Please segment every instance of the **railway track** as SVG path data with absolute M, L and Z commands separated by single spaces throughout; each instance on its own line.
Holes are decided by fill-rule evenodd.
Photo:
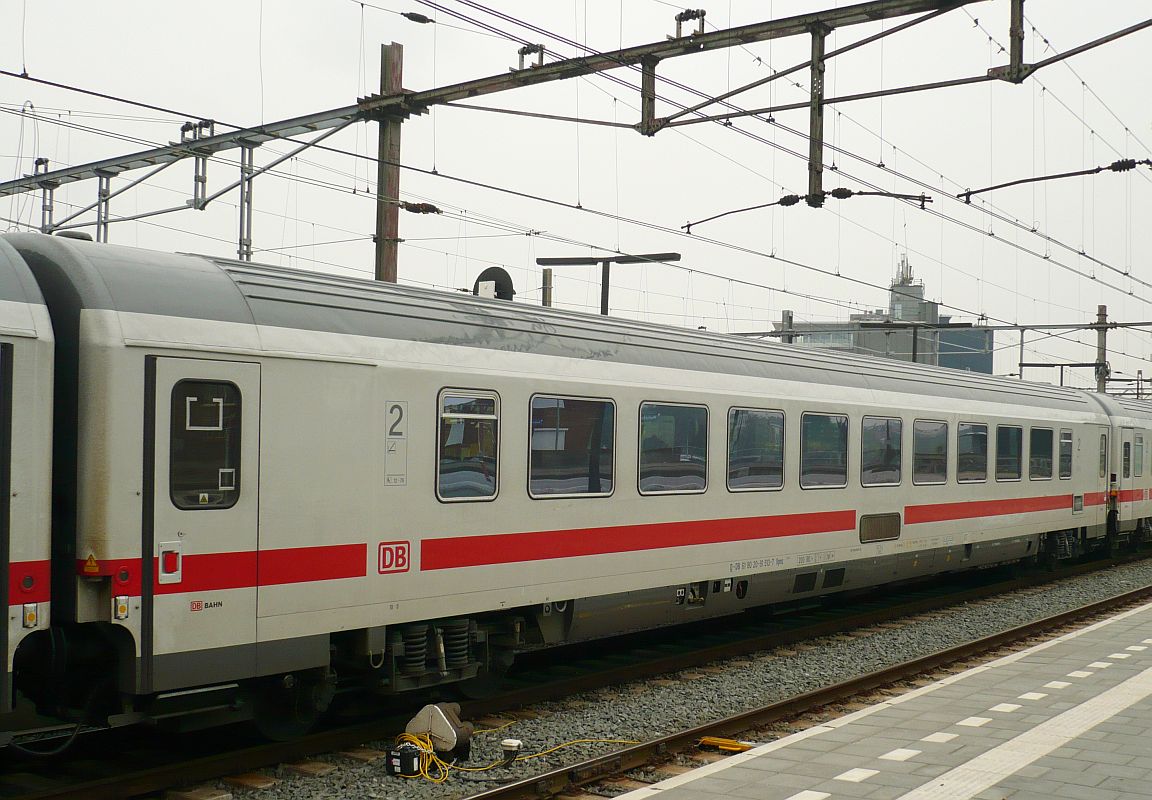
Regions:
M 872 626 L 1078 575 L 1114 565 L 1101 563 L 1074 566 L 1053 574 L 1033 574 L 958 591 L 954 586 L 911 590 L 885 600 L 873 599 L 829 609 L 815 609 L 790 617 L 767 617 L 719 631 L 702 631 L 688 638 L 680 630 L 676 646 L 647 635 L 640 647 L 582 660 L 565 658 L 562 666 L 539 666 L 519 673 L 515 687 L 489 699 L 465 703 L 464 716 L 473 719 L 616 684 L 645 679 L 796 642 Z M 107 763 L 108 755 L 86 756 L 75 762 L 58 762 L 46 777 L 27 764 L 8 763 L 0 773 L 0 797 L 21 797 L 36 800 L 124 798 L 305 759 L 314 754 L 349 751 L 369 742 L 389 739 L 402 729 L 410 713 L 344 726 L 285 743 L 231 744 L 224 753 L 210 750 L 198 738 L 194 758 L 180 755 L 189 739 L 184 735 L 161 740 L 158 751 L 148 751 L 120 769 Z M 641 768 L 676 752 L 690 750 L 703 736 L 731 736 L 801 714 L 1019 640 L 1152 593 L 1152 586 L 1104 601 L 804 695 L 540 775 L 478 795 L 484 798 L 542 798 Z M 29 770 L 21 787 L 22 768 Z

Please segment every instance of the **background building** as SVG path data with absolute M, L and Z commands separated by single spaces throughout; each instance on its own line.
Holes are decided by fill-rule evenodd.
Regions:
M 888 308 L 850 315 L 848 322 L 794 323 L 790 311 L 784 312 L 782 321 L 774 326 L 781 334 L 781 341 L 803 346 L 827 348 L 992 374 L 993 331 L 978 325 L 952 322 L 952 317 L 939 315 L 939 303 L 925 299 L 924 283 L 914 277 L 906 255 L 901 258 L 896 276 L 890 284 Z

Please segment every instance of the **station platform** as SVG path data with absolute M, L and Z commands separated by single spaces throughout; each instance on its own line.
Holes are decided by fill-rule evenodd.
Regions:
M 883 800 L 1051 800 L 1056 797 L 1101 800 L 1147 800 L 1152 797 L 1152 604 L 1148 604 L 823 724 L 648 787 L 617 796 L 629 800 L 714 800 L 722 797 L 755 800 L 839 800 L 850 797 Z

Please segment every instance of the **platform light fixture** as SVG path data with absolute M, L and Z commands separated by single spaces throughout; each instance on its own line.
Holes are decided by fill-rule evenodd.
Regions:
M 602 265 L 601 292 L 601 314 L 607 316 L 609 312 L 610 266 L 613 264 L 660 263 L 672 262 L 681 260 L 681 253 L 652 253 L 646 254 L 606 256 L 572 257 L 544 257 L 536 259 L 536 265 L 548 267 L 557 266 L 586 266 L 598 264 Z

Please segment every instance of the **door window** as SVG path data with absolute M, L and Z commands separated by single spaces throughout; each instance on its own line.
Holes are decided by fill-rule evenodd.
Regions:
M 185 510 L 230 508 L 238 501 L 241 484 L 241 392 L 235 384 L 228 382 L 193 380 L 181 380 L 173 387 L 171 404 L 170 463 L 169 482 L 171 500 L 176 507 Z

